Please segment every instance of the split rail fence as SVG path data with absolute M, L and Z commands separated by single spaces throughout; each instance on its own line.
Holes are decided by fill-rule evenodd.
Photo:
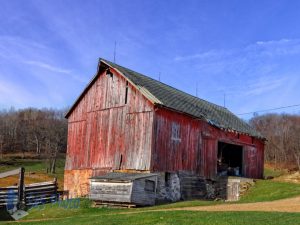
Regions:
M 18 175 L 19 173 L 19 180 L 18 185 L 14 186 L 4 187 L 0 187 L 0 207 L 4 207 L 8 205 L 14 205 L 18 208 L 26 207 L 30 207 L 43 204 L 57 201 L 59 196 L 57 191 L 58 189 L 57 180 L 55 179 L 52 181 L 36 183 L 29 184 L 25 185 L 24 182 L 24 178 L 25 168 L 20 168 L 18 169 L 0 173 L 0 178 L 4 178 L 9 176 Z

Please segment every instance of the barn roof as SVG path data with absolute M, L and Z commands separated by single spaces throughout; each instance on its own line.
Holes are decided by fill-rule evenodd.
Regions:
M 155 104 L 188 114 L 194 117 L 202 119 L 206 121 L 212 125 L 221 129 L 232 131 L 247 135 L 264 139 L 264 137 L 247 123 L 236 116 L 226 108 L 209 102 L 207 101 L 191 95 L 177 89 L 161 82 L 144 75 L 104 59 L 100 59 L 99 69 L 104 64 L 117 70 L 139 89 L 147 98 Z M 69 115 L 80 99 L 80 97 L 65 116 Z M 86 89 L 82 94 L 83 95 L 89 87 L 89 84 Z M 92 79 L 96 81 L 97 75 Z

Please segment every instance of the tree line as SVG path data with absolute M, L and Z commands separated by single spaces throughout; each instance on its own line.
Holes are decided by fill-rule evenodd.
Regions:
M 255 116 L 250 120 L 250 124 L 256 128 L 267 140 L 265 147 L 265 162 L 270 162 L 275 164 L 275 166 L 280 166 L 297 167 L 300 172 L 300 115 L 278 114 L 266 114 L 261 116 Z
M 2 158 L 4 153 L 14 153 L 21 152 L 24 158 L 26 152 L 32 152 L 36 154 L 36 156 L 46 158 L 48 161 L 48 169 L 50 173 L 55 173 L 55 166 L 58 155 L 61 152 L 65 152 L 67 147 L 67 121 L 64 116 L 66 110 L 42 109 L 29 108 L 20 110 L 15 110 L 12 108 L 9 110 L 4 110 L 0 111 L 0 159 Z
M 54 110 L 56 109 L 40 109 L 30 108 L 18 110 L 11 109 L 0 111 L 0 160 L 4 153 L 22 153 L 24 158 L 26 152 L 34 153 L 38 157 L 47 159 L 48 165 L 48 169 L 50 173 L 55 173 L 55 164 L 59 153 L 65 153 L 67 146 L 67 121 L 64 117 L 66 109 Z M 254 127 L 267 139 L 265 147 L 265 161 L 276 164 L 274 166 L 282 166 L 287 165 L 296 167 L 300 170 L 300 115 L 276 114 L 266 114 L 259 116 L 255 116 L 248 122 Z

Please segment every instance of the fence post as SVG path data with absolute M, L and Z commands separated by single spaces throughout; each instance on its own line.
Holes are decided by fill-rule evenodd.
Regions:
M 25 168 L 21 167 L 20 170 L 19 176 L 18 193 L 18 208 L 20 209 L 24 208 L 25 204 L 24 206 L 24 178 Z
M 55 194 L 56 196 L 55 201 L 58 201 L 59 199 L 58 193 L 57 192 L 58 188 L 57 177 L 55 177 L 53 183 L 54 181 L 55 187 L 55 191 L 56 189 Z

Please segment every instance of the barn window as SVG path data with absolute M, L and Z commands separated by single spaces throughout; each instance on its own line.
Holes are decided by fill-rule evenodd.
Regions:
M 113 74 L 108 68 L 106 71 L 106 75 L 108 75 L 112 78 L 113 78 Z
M 171 179 L 171 174 L 168 172 L 166 172 L 165 175 L 165 187 L 169 187 L 169 186 Z
M 151 180 L 145 180 L 145 189 L 146 191 L 155 192 L 155 182 Z
M 128 96 L 128 81 L 126 81 L 126 85 L 125 94 L 125 104 L 127 104 Z
M 173 122 L 172 125 L 172 132 L 171 130 L 172 134 L 171 138 L 173 141 L 180 142 L 181 142 L 180 133 L 180 125 L 177 123 Z

